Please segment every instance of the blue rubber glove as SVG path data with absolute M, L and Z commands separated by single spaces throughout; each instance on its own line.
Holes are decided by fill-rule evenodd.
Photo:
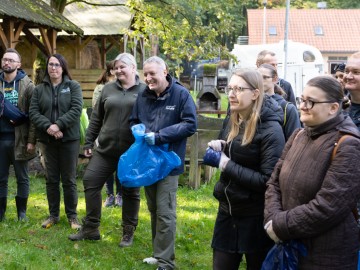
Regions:
M 153 132 L 148 132 L 150 133 L 145 133 L 145 137 L 144 135 L 145 140 L 147 143 L 147 144 L 151 145 L 155 145 L 155 133 Z
M 206 166 L 207 165 L 218 168 L 219 167 L 219 163 L 221 158 L 221 151 L 217 151 L 210 147 L 209 146 L 206 150 L 205 154 L 203 158 L 203 162 Z

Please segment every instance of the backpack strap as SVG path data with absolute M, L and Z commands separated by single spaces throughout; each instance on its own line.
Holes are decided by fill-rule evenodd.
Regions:
M 354 137 L 353 136 L 346 134 L 342 136 L 341 136 L 337 142 L 336 141 L 335 146 L 332 153 L 331 157 L 331 161 L 333 161 L 336 155 L 336 153 L 340 144 L 346 139 L 350 137 Z M 353 210 L 352 208 L 352 212 L 356 221 L 358 222 L 359 218 L 359 214 L 356 207 Z

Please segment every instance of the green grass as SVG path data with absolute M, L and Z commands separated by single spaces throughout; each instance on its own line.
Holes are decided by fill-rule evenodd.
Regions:
M 48 229 L 41 228 L 41 224 L 48 214 L 48 209 L 45 191 L 45 179 L 32 177 L 30 194 L 27 214 L 29 218 L 29 222 L 17 222 L 16 217 L 15 197 L 16 186 L 14 177 L 9 180 L 9 190 L 8 205 L 5 221 L 0 223 L 0 269 L 34 269 L 38 270 L 45 269 L 119 269 L 123 270 L 142 269 L 155 269 L 157 266 L 142 264 L 142 259 L 152 255 L 150 221 L 143 189 L 141 191 L 141 206 L 139 216 L 139 224 L 135 234 L 135 239 L 132 247 L 122 249 L 118 247 L 121 235 L 121 208 L 103 208 L 100 230 L 102 239 L 98 241 L 89 241 L 71 242 L 66 237 L 73 232 L 69 226 L 64 211 L 63 202 L 61 206 L 60 223 Z M 176 261 L 177 269 L 196 269 L 200 270 L 212 268 L 212 256 L 211 241 L 218 203 L 211 194 L 215 180 L 208 184 L 204 184 L 197 190 L 193 190 L 185 186 L 179 188 L 178 192 L 176 250 Z M 80 218 L 85 217 L 85 205 L 82 181 L 78 179 L 78 192 L 79 196 L 78 213 Z

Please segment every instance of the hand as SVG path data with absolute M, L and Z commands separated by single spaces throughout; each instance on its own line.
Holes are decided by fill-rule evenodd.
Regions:
M 268 235 L 275 243 L 279 243 L 281 241 L 276 235 L 273 229 L 272 222 L 272 220 L 271 220 L 265 224 L 264 228 L 266 231 Z
M 84 152 L 84 156 L 89 158 L 90 157 L 92 156 L 92 149 L 85 149 Z
M 55 133 L 59 131 L 60 131 L 60 130 L 57 124 L 53 124 L 47 129 L 47 133 L 52 136 L 55 136 Z
M 221 155 L 219 163 L 219 167 L 221 171 L 225 171 L 224 170 L 227 164 L 230 159 L 223 153 L 225 152 L 221 152 Z
M 55 138 L 55 139 L 59 139 L 63 138 L 63 133 L 60 131 L 55 132 L 53 135 Z
M 27 152 L 31 154 L 33 154 L 35 151 L 35 145 L 31 143 L 27 143 Z
M 210 147 L 216 151 L 222 151 L 224 148 L 226 144 L 227 143 L 223 140 L 213 140 L 209 142 L 208 145 Z
M 151 145 L 155 145 L 155 133 L 153 132 L 148 132 L 150 133 L 145 133 L 145 140 L 147 143 L 147 144 Z

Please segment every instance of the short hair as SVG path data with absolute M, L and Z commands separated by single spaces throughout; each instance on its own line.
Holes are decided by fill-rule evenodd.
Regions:
M 157 56 L 151 56 L 151 57 L 144 61 L 143 66 L 146 66 L 144 65 L 152 63 L 156 63 L 164 70 L 168 70 L 167 65 L 163 59 Z
M 267 56 L 266 55 L 276 56 L 277 55 L 273 52 L 268 50 L 262 50 L 262 51 L 258 53 L 256 62 L 256 66 L 258 67 L 266 62 L 263 61 L 265 60 L 263 59 Z
M 63 79 L 66 74 L 68 76 L 71 81 L 72 79 L 72 77 L 69 71 L 68 64 L 63 55 L 59 54 L 54 54 L 50 56 L 49 56 L 46 63 L 46 67 L 48 67 L 49 61 L 51 57 L 52 57 L 56 58 L 59 62 L 61 66 L 63 71 L 62 76 Z M 48 72 L 48 68 L 46 68 L 45 75 L 49 75 Z
M 354 53 L 348 58 L 360 58 L 360 51 Z
M 272 78 L 276 78 L 274 77 L 279 78 L 278 73 L 275 67 L 269 64 L 263 64 L 259 66 L 258 69 L 261 68 L 267 69 L 270 70 Z M 286 97 L 286 93 L 278 84 L 274 83 L 274 91 L 275 93 L 284 97 Z
M 7 53 L 13 53 L 17 54 L 18 58 L 19 58 L 19 62 L 21 62 L 21 56 L 17 50 L 13 48 L 10 48 L 6 49 L 6 50 L 4 54 Z
M 128 53 L 121 53 L 115 58 L 114 62 L 114 66 L 117 61 L 120 61 L 124 63 L 129 66 L 133 66 L 137 72 L 137 65 L 135 57 L 132 54 Z
M 309 86 L 315 87 L 320 89 L 325 93 L 326 97 L 329 101 L 337 102 L 341 105 L 342 102 L 344 98 L 344 94 L 343 89 L 341 85 L 336 79 L 331 76 L 325 75 L 321 75 L 323 76 L 318 76 L 313 78 L 308 81 L 306 85 Z

